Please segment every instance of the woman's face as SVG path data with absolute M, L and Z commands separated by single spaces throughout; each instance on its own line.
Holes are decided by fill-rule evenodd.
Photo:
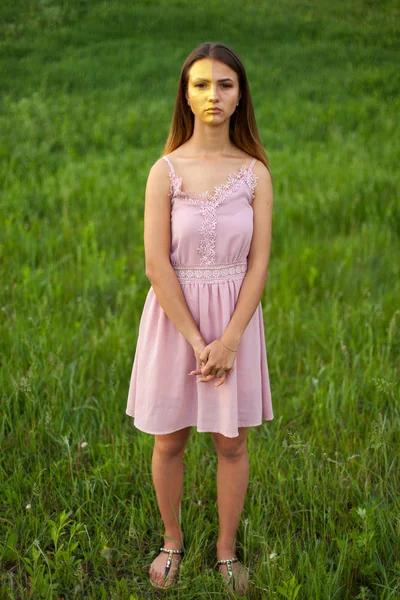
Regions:
M 190 67 L 186 98 L 189 100 L 191 109 L 195 115 L 205 122 L 222 122 L 231 116 L 235 110 L 240 98 L 240 93 L 237 73 L 224 63 L 214 59 L 205 58 L 197 61 Z M 219 108 L 220 112 L 210 112 L 209 108 Z

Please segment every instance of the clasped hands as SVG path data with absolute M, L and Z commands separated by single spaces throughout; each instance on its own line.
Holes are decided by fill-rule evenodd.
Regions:
M 219 381 L 214 384 L 215 387 L 222 385 L 225 381 L 228 374 L 232 373 L 234 363 L 237 353 L 225 348 L 219 338 L 207 345 L 204 343 L 198 343 L 192 346 L 194 351 L 197 363 L 201 366 L 190 372 L 189 375 L 200 375 L 196 382 L 208 382 L 212 380 L 216 377 Z

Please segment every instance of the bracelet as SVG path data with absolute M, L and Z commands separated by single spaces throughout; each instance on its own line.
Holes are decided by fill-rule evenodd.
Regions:
M 233 352 L 237 352 L 237 350 L 235 350 L 231 349 L 224 345 L 221 339 L 218 340 L 221 342 L 224 347 Z

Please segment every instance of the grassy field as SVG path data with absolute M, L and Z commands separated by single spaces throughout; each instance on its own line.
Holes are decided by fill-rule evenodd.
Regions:
M 152 437 L 136 430 L 124 411 L 143 301 L 150 285 L 144 273 L 143 240 L 144 187 L 149 169 L 160 155 L 168 133 L 181 64 L 192 49 L 203 41 L 222 41 L 236 49 L 246 66 L 261 137 L 271 162 L 275 199 L 269 278 L 262 301 L 275 419 L 249 432 L 250 484 L 238 536 L 238 555 L 251 570 L 253 585 L 249 598 L 299 600 L 395 599 L 400 597 L 399 402 L 400 332 L 399 69 L 399 7 L 394 1 L 291 0 L 227 2 L 152 1 L 20 0 L 0 6 L 1 348 L 0 381 L 0 599 L 58 598 L 141 599 L 156 596 L 148 581 L 147 568 L 158 550 L 163 531 L 151 478 Z M 179 588 L 165 595 L 179 599 L 220 598 L 222 589 L 213 547 L 217 536 L 216 457 L 210 435 L 193 431 L 186 452 L 182 517 L 186 548 Z

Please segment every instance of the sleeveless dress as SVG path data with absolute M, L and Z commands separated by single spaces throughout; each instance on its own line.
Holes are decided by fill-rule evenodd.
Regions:
M 144 304 L 140 321 L 136 349 L 130 381 L 126 414 L 134 418 L 135 428 L 150 434 L 167 434 L 189 426 L 196 426 L 198 432 L 216 432 L 230 438 L 239 436 L 238 427 L 256 426 L 273 417 L 262 308 L 259 303 L 241 339 L 232 371 L 221 386 L 215 387 L 216 378 L 208 382 L 196 383 L 197 377 L 188 373 L 198 367 L 192 346 L 177 329 L 161 307 L 151 286 Z M 251 206 L 258 177 L 253 172 L 254 158 L 249 165 L 228 176 L 226 183 L 215 187 L 213 192 L 191 193 L 181 191 L 182 178 L 177 175 L 168 156 L 162 156 L 169 166 L 171 213 L 171 235 L 170 260 L 181 286 L 186 302 L 200 332 L 207 344 L 222 336 L 232 316 L 247 269 L 247 260 L 253 232 L 253 210 Z

